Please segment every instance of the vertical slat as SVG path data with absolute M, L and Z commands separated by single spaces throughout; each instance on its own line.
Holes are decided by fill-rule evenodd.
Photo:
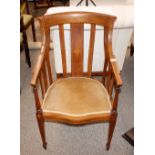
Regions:
M 104 45 L 105 55 L 105 59 L 108 59 L 109 61 L 110 57 L 112 57 L 113 56 L 112 51 L 112 28 L 110 27 L 104 27 L 104 37 L 103 35 L 104 39 Z
M 107 59 L 105 59 L 103 71 L 104 76 L 103 74 L 102 78 L 102 82 L 105 86 L 106 79 L 106 76 L 108 63 Z
M 104 40 L 103 38 L 104 42 L 104 49 L 105 59 L 104 64 L 103 73 L 105 73 L 104 77 L 103 75 L 102 77 L 102 81 L 105 86 L 106 84 L 106 75 L 108 63 L 107 56 L 107 39 L 106 34 L 107 36 L 107 31 L 106 27 L 104 27 L 103 36 Z
M 95 28 L 95 24 L 91 24 L 90 37 L 89 47 L 88 62 L 88 77 L 91 77 L 92 68 L 93 56 L 94 49 L 95 35 L 96 29 Z
M 43 75 L 44 87 L 45 85 L 44 89 L 45 87 L 45 93 L 47 91 L 48 85 L 47 77 L 46 68 L 45 69 L 46 65 L 45 67 L 45 62 L 44 62 L 42 70 Z
M 108 90 L 110 97 L 112 96 L 112 92 L 114 84 L 114 76 L 111 77 L 113 78 L 111 78 Z
M 45 62 L 45 75 L 46 73 L 45 77 L 47 82 L 47 90 L 50 85 L 49 75 L 48 70 L 47 64 L 47 60 L 45 60 L 44 64 Z
M 82 24 L 71 24 L 71 70 L 72 74 L 70 75 L 75 76 L 82 76 L 83 74 L 83 52 L 84 36 L 84 25 Z
M 120 88 L 115 88 L 115 94 L 113 103 L 112 108 L 113 110 L 117 110 L 118 101 L 120 90 Z
M 49 84 L 51 85 L 53 81 L 52 75 L 52 71 L 51 68 L 49 55 L 48 54 L 47 60 L 46 64 L 47 62 L 47 68 L 49 79 Z
M 41 104 L 39 99 L 38 92 L 36 88 L 33 88 L 34 95 L 36 104 L 36 110 L 42 109 L 41 108 Z
M 60 42 L 61 52 L 62 60 L 63 74 L 64 77 L 67 77 L 67 73 L 66 60 L 66 56 L 65 43 L 64 30 L 63 25 L 59 25 L 59 32 Z
M 110 71 L 108 76 L 106 78 L 106 82 L 105 86 L 107 89 L 108 91 L 109 89 L 109 88 L 111 77 L 112 73 L 111 75 L 111 71 Z
M 43 99 L 45 95 L 44 83 L 43 82 L 43 76 L 41 71 L 40 74 L 39 78 L 41 89 Z

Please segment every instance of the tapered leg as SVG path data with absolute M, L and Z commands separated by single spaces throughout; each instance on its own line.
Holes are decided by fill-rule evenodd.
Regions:
M 36 42 L 36 36 L 35 31 L 34 20 L 33 20 L 32 24 L 32 28 L 33 38 L 34 42 Z
M 43 148 L 46 149 L 47 147 L 46 139 L 45 132 L 44 120 L 41 113 L 37 113 L 36 115 L 37 117 L 38 125 L 40 133 L 42 140 L 43 144 Z
M 106 150 L 109 150 L 110 148 L 110 146 L 113 134 L 114 130 L 116 124 L 117 114 L 114 114 L 112 117 L 112 118 L 109 123 L 109 127 L 108 136 L 108 140 L 106 146 Z

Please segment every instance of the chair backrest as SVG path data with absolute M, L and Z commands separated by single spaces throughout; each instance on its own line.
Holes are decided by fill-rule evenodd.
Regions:
M 41 26 L 42 36 L 42 44 L 46 46 L 46 48 L 49 49 L 50 39 L 50 27 L 54 26 L 58 26 L 59 28 L 60 45 L 61 49 L 62 65 L 63 73 L 63 77 L 65 77 L 69 74 L 67 74 L 66 53 L 65 43 L 64 28 L 64 24 L 70 24 L 71 49 L 71 76 L 84 76 L 84 74 L 89 77 L 91 77 L 93 56 L 94 46 L 95 39 L 96 25 L 102 26 L 104 27 L 104 31 L 103 35 L 104 39 L 104 47 L 105 55 L 104 70 L 106 70 L 108 65 L 108 62 L 113 55 L 112 50 L 112 33 L 114 22 L 117 18 L 114 16 L 103 14 L 88 12 L 66 12 L 64 13 L 60 13 L 43 16 L 38 18 L 40 22 Z M 89 48 L 88 54 L 87 69 L 87 73 L 84 73 L 83 68 L 84 68 L 83 64 L 84 58 L 84 24 L 89 24 L 91 25 L 90 32 Z

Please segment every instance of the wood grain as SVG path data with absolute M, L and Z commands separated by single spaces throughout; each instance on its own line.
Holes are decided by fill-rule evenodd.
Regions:
M 83 57 L 84 35 L 84 25 L 82 24 L 71 24 L 71 70 L 72 76 L 82 76 L 83 74 Z
M 95 24 L 91 24 L 90 35 L 89 50 L 88 54 L 89 52 L 88 57 L 88 77 L 91 77 L 92 68 L 93 58 L 94 46 L 95 40 L 95 36 L 96 28 Z

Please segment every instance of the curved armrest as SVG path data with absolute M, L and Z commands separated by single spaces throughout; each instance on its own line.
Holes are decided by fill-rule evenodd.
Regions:
M 32 73 L 31 86 L 35 87 L 37 83 L 38 78 L 42 67 L 45 54 L 45 48 L 43 45 L 41 48 L 41 52 L 39 56 L 35 67 Z
M 110 59 L 111 68 L 115 79 L 116 84 L 118 87 L 122 86 L 122 82 L 123 83 L 120 75 L 120 71 L 117 66 L 117 62 L 115 57 L 114 57 Z

